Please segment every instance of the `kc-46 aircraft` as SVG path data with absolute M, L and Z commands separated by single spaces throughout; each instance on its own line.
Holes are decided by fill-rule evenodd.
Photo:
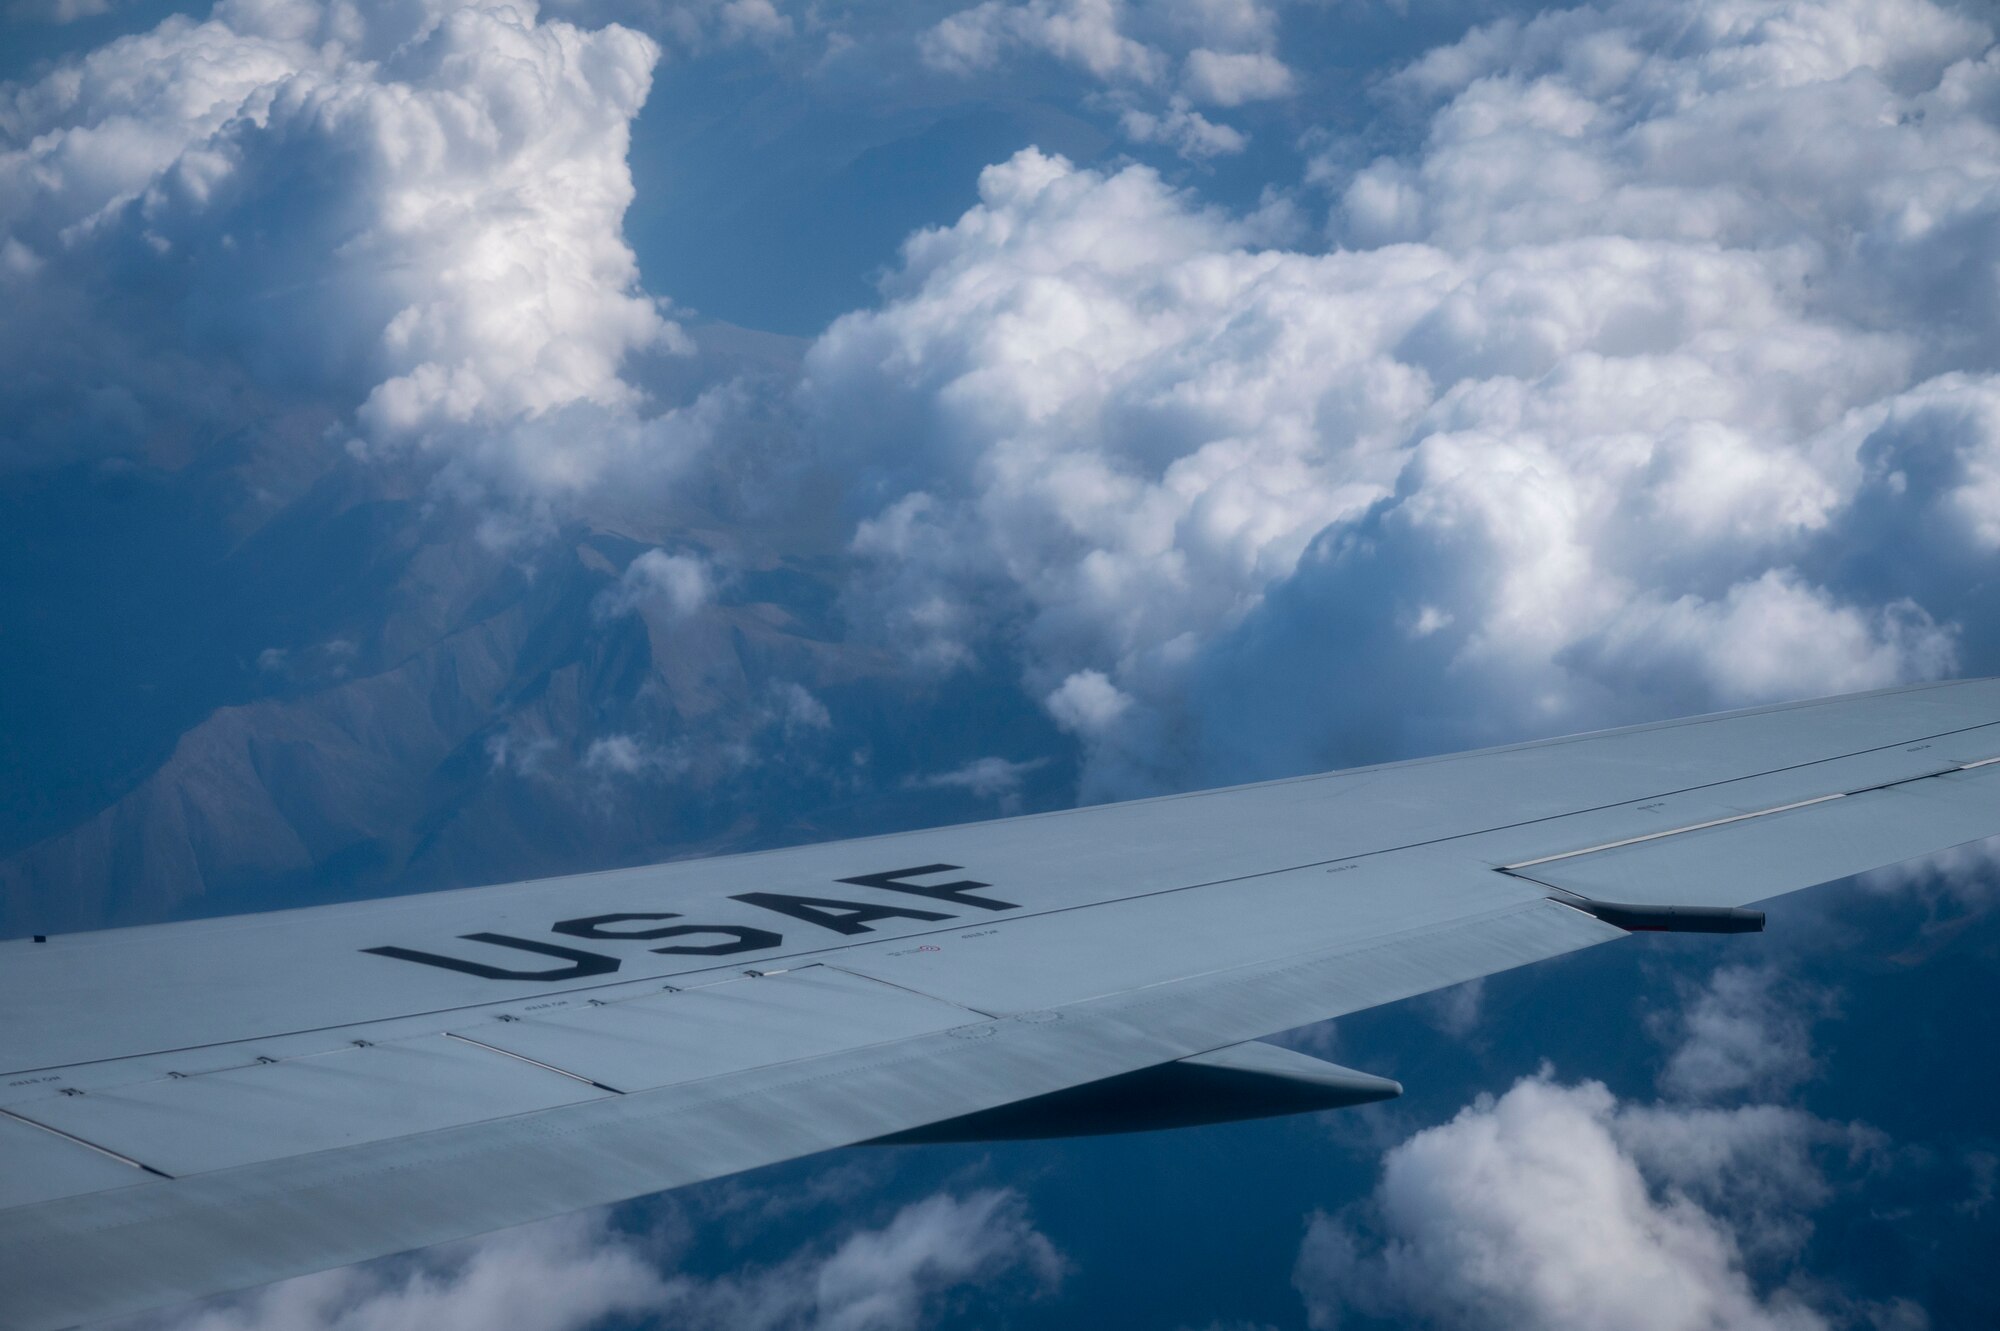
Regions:
M 1939 684 L 1723 714 L 1271 783 L 817 846 L 319 908 L 0 943 L 0 1329 L 46 1331 L 375 1257 L 862 1142 L 1066 1134 L 1162 1127 L 1361 1103 L 1398 1094 L 1397 1083 L 1256 1041 L 1262 1037 L 1647 930 L 1731 933 L 1763 927 L 1744 904 L 2000 832 L 2000 679 Z

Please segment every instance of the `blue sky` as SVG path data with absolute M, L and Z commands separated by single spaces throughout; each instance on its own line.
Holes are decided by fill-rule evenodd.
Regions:
M 1249 0 L 796 4 L 774 0 L 224 0 L 212 10 L 101 0 L 16 0 L 0 25 L 0 933 L 98 927 L 607 867 L 1197 787 L 1929 677 L 1994 673 L 2000 514 L 2000 61 L 1989 9 L 1941 3 L 1607 0 L 1564 8 Z M 1979 850 L 1778 903 L 1762 939 L 1636 941 L 1287 1038 L 1411 1088 L 1390 1107 L 1128 1140 L 850 1153 L 172 1316 L 174 1327 L 265 1327 L 602 1326 L 1954 1327 L 1994 1321 L 1996 1133 L 1980 1015 L 1999 995 L 1990 857 Z

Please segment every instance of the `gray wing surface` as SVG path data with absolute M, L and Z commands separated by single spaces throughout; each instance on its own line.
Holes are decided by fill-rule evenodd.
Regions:
M 1213 1051 L 1623 936 L 1590 903 L 1732 907 L 2000 832 L 2000 681 L 1965 681 L 1773 707 L 1267 784 L 848 842 L 397 899 L 0 944 L 0 1330 L 46 1331 L 382 1255 L 912 1130 Z

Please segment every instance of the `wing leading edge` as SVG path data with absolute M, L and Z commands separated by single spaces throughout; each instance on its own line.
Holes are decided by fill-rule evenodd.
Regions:
M 1178 1062 L 1304 1025 L 1623 936 L 1634 918 L 1587 908 L 1732 907 L 2000 831 L 2000 681 L 1968 681 L 1769 708 L 1236 789 L 727 859 L 0 947 L 0 1329 L 43 1331 L 385 1254 L 886 1136 L 911 1136 Z

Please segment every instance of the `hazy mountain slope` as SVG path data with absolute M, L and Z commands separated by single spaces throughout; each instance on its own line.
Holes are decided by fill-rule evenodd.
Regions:
M 394 566 L 373 624 L 346 613 L 347 598 L 324 588 L 316 607 L 291 606 L 296 644 L 259 651 L 242 686 L 268 695 L 219 705 L 179 734 L 163 761 L 87 817 L 0 860 L 0 933 L 46 932 L 578 870 L 993 811 L 1017 792 L 950 782 L 912 786 L 908 773 L 960 765 L 1045 722 L 990 703 L 966 707 L 981 685 L 968 679 L 944 690 L 909 683 L 879 649 L 839 642 L 830 583 L 807 563 L 781 558 L 720 568 L 704 603 L 685 607 L 626 588 L 631 562 L 656 546 L 585 528 L 504 552 L 419 505 L 375 499 L 365 559 L 321 571 L 330 590 L 352 575 L 379 587 Z M 273 522 L 301 544 L 314 524 L 353 524 L 353 508 L 311 499 L 312 514 Z M 677 542 L 683 560 L 706 561 L 701 548 Z M 263 581 L 284 593 L 290 580 L 267 572 Z

